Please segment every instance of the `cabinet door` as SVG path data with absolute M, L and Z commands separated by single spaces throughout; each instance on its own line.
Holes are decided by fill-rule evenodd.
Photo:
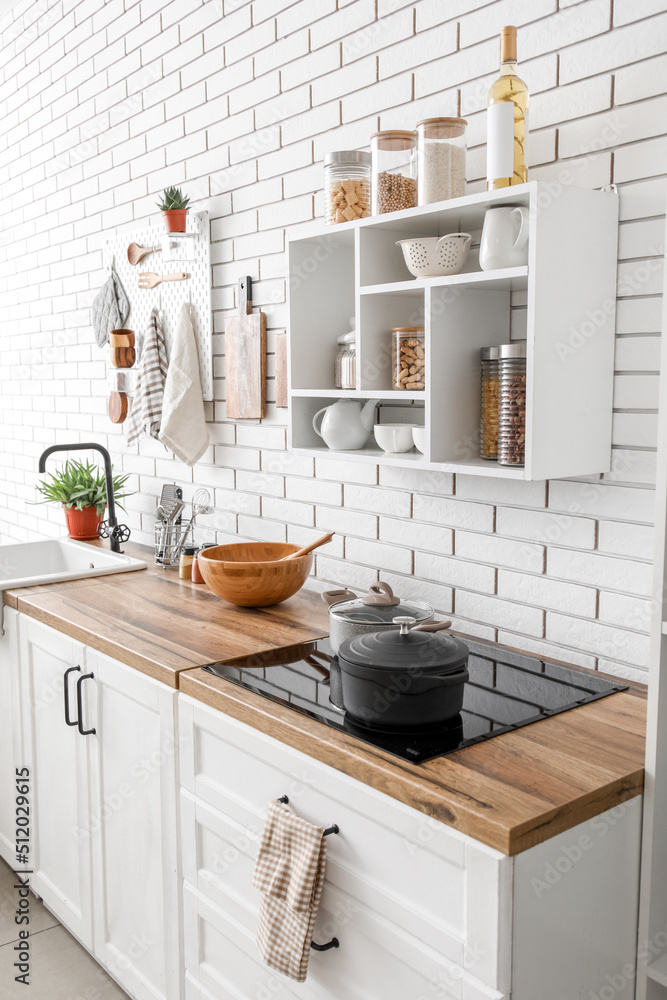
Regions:
M 64 709 L 64 680 L 67 669 L 78 666 L 82 669 L 68 675 L 71 717 L 76 718 L 76 681 L 85 671 L 85 648 L 65 635 L 22 615 L 20 621 L 21 710 L 24 739 L 24 764 L 30 768 L 32 793 L 31 885 L 58 919 L 88 947 L 92 947 L 91 848 L 88 819 L 90 810 L 89 768 L 90 737 L 81 736 L 77 727 L 66 725 Z
M 17 683 L 18 679 L 18 612 L 9 608 L 4 608 L 4 635 L 0 635 L 0 840 L 0 855 L 13 868 L 17 868 L 15 841 L 16 818 L 15 789 L 15 768 L 23 766 L 20 753 L 20 731 Z
M 95 956 L 136 1000 L 171 999 L 179 996 L 179 897 L 177 849 L 177 807 L 176 800 L 177 740 L 175 734 L 175 709 L 176 691 L 104 655 L 88 650 L 88 664 L 95 676 L 89 693 L 95 702 L 88 723 L 97 729 L 94 746 L 92 812 L 95 916 Z

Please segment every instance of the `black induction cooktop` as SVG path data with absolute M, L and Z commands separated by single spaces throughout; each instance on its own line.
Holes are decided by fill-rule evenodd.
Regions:
M 468 666 L 470 678 L 466 686 L 461 714 L 436 731 L 399 733 L 367 728 L 354 723 L 331 702 L 329 680 L 333 651 L 327 639 L 282 648 L 203 667 L 209 672 L 342 732 L 348 733 L 363 741 L 405 760 L 420 763 L 451 753 L 623 690 L 627 687 L 548 659 L 542 659 L 494 644 L 462 637 L 470 649 Z

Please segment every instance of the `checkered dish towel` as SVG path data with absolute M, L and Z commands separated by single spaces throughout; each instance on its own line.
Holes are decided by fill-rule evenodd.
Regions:
M 128 420 L 127 443 L 133 443 L 146 434 L 158 439 L 160 431 L 162 415 L 164 386 L 167 370 L 167 358 L 164 334 L 158 319 L 158 311 L 155 307 L 151 313 L 145 336 L 137 373 L 135 392 Z
M 253 878 L 253 886 L 262 892 L 258 922 L 257 943 L 264 962 L 271 967 L 299 982 L 306 980 L 314 927 L 321 899 L 326 861 L 326 840 L 323 827 L 316 827 L 294 814 L 285 805 L 272 800 L 262 836 Z

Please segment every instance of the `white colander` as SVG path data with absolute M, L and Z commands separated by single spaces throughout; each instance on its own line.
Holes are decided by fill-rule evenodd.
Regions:
M 471 241 L 471 235 L 466 233 L 454 233 L 439 237 L 432 237 L 400 240 L 395 244 L 402 247 L 406 266 L 414 277 L 426 276 L 442 276 L 460 273 L 465 263 Z

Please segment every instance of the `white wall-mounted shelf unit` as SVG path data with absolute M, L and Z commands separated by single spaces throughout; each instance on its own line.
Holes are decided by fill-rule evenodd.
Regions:
M 308 226 L 289 241 L 290 301 L 289 373 L 290 394 L 289 447 L 297 452 L 393 465 L 525 480 L 535 480 L 601 473 L 610 470 L 618 215 L 618 197 L 614 191 L 594 191 L 535 181 L 506 190 L 480 193 L 445 202 L 333 226 Z M 507 467 L 479 458 L 480 389 L 480 348 L 509 342 L 512 296 L 517 291 L 526 309 L 527 369 L 526 467 Z M 462 274 L 432 278 L 411 278 L 396 240 L 465 231 L 478 238 L 488 207 L 521 204 L 529 209 L 529 266 L 483 272 L 473 251 Z M 331 452 L 312 428 L 312 416 L 330 401 L 343 398 L 376 399 L 382 404 L 379 421 L 402 421 L 426 425 L 427 452 L 388 455 L 379 450 L 372 435 L 365 449 Z M 391 389 L 391 327 L 403 325 L 425 325 L 427 385 L 424 391 L 412 393 Z M 357 330 L 357 384 L 355 390 L 336 390 L 333 383 L 337 336 L 349 330 L 352 316 Z

